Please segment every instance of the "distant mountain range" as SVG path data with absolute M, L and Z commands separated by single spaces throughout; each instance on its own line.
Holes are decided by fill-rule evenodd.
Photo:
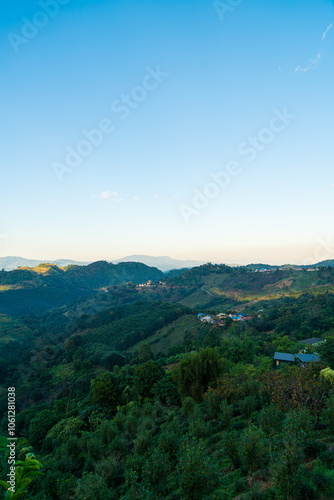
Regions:
M 205 261 L 189 260 L 184 260 L 174 259 L 167 256 L 159 256 L 159 257 L 144 255 L 130 255 L 117 260 L 107 261 L 110 263 L 117 264 L 127 262 L 136 262 L 144 264 L 150 267 L 155 267 L 161 271 L 166 272 L 173 270 L 187 269 L 199 266 L 205 263 Z M 65 267 L 70 265 L 85 266 L 91 264 L 91 261 L 77 261 L 66 259 L 48 260 L 28 259 L 20 257 L 10 256 L 6 257 L 0 257 L 0 270 L 3 269 L 7 271 L 13 270 L 19 267 L 35 267 L 42 263 L 48 263 L 57 265 L 59 267 Z M 252 270 L 263 268 L 276 268 L 277 266 L 266 264 L 247 264 L 249 265 L 239 267 L 245 267 Z M 313 265 L 314 266 L 305 266 L 301 265 L 300 267 L 331 266 L 334 266 L 334 260 L 326 260 Z M 237 268 L 237 264 L 231 266 Z
M 249 264 L 245 266 L 241 266 L 249 269 L 255 271 L 253 270 L 260 269 L 275 269 L 279 267 L 295 268 L 296 267 L 304 268 L 313 267 L 333 267 L 334 265 L 334 260 L 326 260 L 318 263 L 313 264 L 309 265 L 305 265 L 301 264 L 301 265 L 296 264 L 292 265 L 291 264 L 273 265 L 265 264 L 261 263 L 255 264 Z
M 183 260 L 173 259 L 167 256 L 156 257 L 152 256 L 142 255 L 132 255 L 116 260 L 112 261 L 114 264 L 122 262 L 137 262 L 142 263 L 150 267 L 155 267 L 159 269 L 164 272 L 176 269 L 181 269 L 190 268 L 194 267 L 199 266 L 205 263 L 204 261 L 190 260 Z
M 91 262 L 80 262 L 66 259 L 50 260 L 46 260 L 28 259 L 20 257 L 9 256 L 7 257 L 0 257 L 0 270 L 3 269 L 6 271 L 17 269 L 19 267 L 35 267 L 42 263 L 48 263 L 57 265 L 59 267 L 65 267 L 69 265 L 87 265 Z
M 321 266 L 332 267 L 334 266 L 334 260 L 327 260 L 323 261 L 317 264 L 317 266 Z
M 164 272 L 175 269 L 191 268 L 192 267 L 198 266 L 204 263 L 203 261 L 189 260 L 181 260 L 173 259 L 167 256 L 157 257 L 142 255 L 132 255 L 117 260 L 109 261 L 114 264 L 125 262 L 136 262 L 144 264 L 150 267 L 155 267 Z M 93 262 L 87 261 L 76 261 L 64 259 L 52 260 L 47 260 L 27 259 L 20 257 L 15 257 L 9 256 L 7 257 L 0 257 L 0 270 L 3 269 L 7 271 L 13 270 L 19 267 L 35 267 L 42 263 L 48 263 L 57 265 L 59 267 L 65 267 L 69 265 L 76 265 L 85 266 Z

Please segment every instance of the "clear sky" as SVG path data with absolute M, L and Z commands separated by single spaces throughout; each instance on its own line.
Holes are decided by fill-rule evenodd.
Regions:
M 1 144 L 0 254 L 42 259 L 110 260 L 133 254 L 165 255 L 230 263 L 265 262 L 269 263 L 315 261 L 334 257 L 333 201 L 334 189 L 333 149 L 334 3 L 328 0 L 231 0 L 216 2 L 201 0 L 94 0 L 18 0 L 0 4 L 1 109 Z

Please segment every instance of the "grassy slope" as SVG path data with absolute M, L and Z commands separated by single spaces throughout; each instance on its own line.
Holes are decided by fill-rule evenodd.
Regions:
M 132 347 L 128 349 L 128 352 L 133 353 L 137 352 L 141 348 L 143 344 L 149 344 L 153 353 L 163 352 L 166 355 L 170 346 L 183 344 L 185 331 L 192 331 L 200 326 L 201 326 L 195 315 L 185 315 L 159 330 L 151 336 L 146 339 L 139 342 Z
M 203 286 L 190 295 L 179 301 L 183 304 L 189 307 L 209 307 L 213 305 L 224 310 L 232 308 L 238 310 L 244 309 L 250 303 L 254 303 L 261 300 L 272 300 L 284 296 L 297 296 L 304 290 L 318 288 L 329 288 L 334 289 L 334 276 L 327 273 L 296 271 L 290 271 L 274 275 L 262 276 L 257 273 L 240 277 L 239 281 L 236 279 L 234 283 L 227 274 L 216 275 L 209 275 L 202 277 Z M 231 304 L 225 303 L 225 299 L 229 299 L 233 302 Z M 266 283 L 270 278 L 274 282 Z M 215 302 L 218 304 L 211 304 Z
M 21 321 L 15 318 L 0 314 L 0 346 L 7 343 L 11 341 L 17 341 L 19 342 L 24 340 L 28 335 L 32 333 Z

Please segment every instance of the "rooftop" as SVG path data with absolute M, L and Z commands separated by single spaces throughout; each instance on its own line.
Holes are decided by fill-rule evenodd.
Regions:
M 324 339 L 318 338 L 310 338 L 306 339 L 302 341 L 301 342 L 301 343 L 306 344 L 312 345 L 317 343 L 320 342 L 324 342 Z
M 285 353 L 275 352 L 274 357 L 275 360 L 286 361 L 294 362 L 295 360 L 295 356 L 292 354 Z
M 317 362 L 321 360 L 320 359 L 317 355 L 313 354 L 296 354 L 296 357 L 303 363 L 313 362 Z

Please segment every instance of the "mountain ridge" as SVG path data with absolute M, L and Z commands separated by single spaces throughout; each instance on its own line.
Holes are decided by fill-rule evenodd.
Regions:
M 195 267 L 205 263 L 204 261 L 175 259 L 167 256 L 132 255 L 126 256 L 119 259 L 109 260 L 105 260 L 109 263 L 115 264 L 127 262 L 136 262 L 144 264 L 150 267 L 155 267 L 160 270 L 166 272 L 171 270 Z M 66 267 L 70 265 L 85 266 L 92 264 L 97 261 L 80 261 L 68 259 L 28 259 L 16 256 L 6 256 L 4 257 L 0 257 L 0 270 L 3 269 L 7 271 L 15 270 L 19 267 L 35 267 L 43 263 L 48 263 L 57 265 L 59 267 Z
M 208 261 L 174 259 L 168 256 L 161 256 L 139 255 L 132 255 L 112 260 L 105 260 L 106 262 L 114 264 L 129 262 L 135 262 L 144 264 L 150 267 L 154 267 L 163 272 L 167 272 L 173 270 L 187 269 L 200 266 Z M 76 266 L 86 266 L 92 264 L 97 261 L 80 261 L 68 259 L 27 259 L 22 257 L 12 256 L 0 257 L 0 270 L 11 271 L 21 267 L 26 267 L 33 268 L 41 264 L 46 263 L 53 264 L 59 267 Z M 300 264 L 293 265 L 285 264 L 276 265 L 261 263 L 252 263 L 245 265 L 229 264 L 230 267 L 244 267 L 249 269 L 264 268 L 268 269 L 287 266 L 292 267 L 301 267 L 334 266 L 334 259 L 322 261 L 308 266 Z

